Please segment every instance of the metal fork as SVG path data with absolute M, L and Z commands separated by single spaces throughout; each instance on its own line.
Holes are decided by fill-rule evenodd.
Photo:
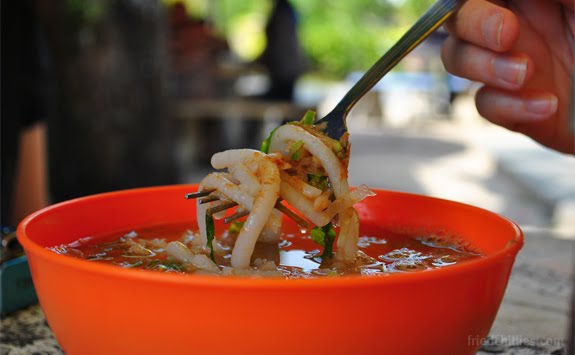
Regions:
M 314 124 L 319 128 L 323 130 L 329 137 L 339 140 L 343 134 L 347 132 L 346 121 L 347 114 L 359 99 L 364 95 L 389 71 L 424 39 L 448 18 L 464 0 L 438 0 L 406 33 L 392 48 L 377 61 L 347 93 L 333 110 L 326 116 Z M 205 190 L 187 194 L 185 199 L 201 198 L 200 204 L 211 202 L 219 200 L 218 196 L 210 195 L 216 190 Z M 278 201 L 275 207 L 301 226 L 308 227 L 307 222 L 287 208 Z M 205 212 L 210 215 L 237 206 L 235 202 L 227 202 L 209 209 Z M 225 223 L 245 216 L 247 212 L 239 212 L 226 218 Z
M 339 140 L 347 132 L 346 119 L 347 115 L 354 105 L 387 73 L 402 59 L 444 22 L 445 22 L 464 0 L 437 0 L 424 14 L 402 37 L 397 43 L 374 64 L 346 94 L 332 111 L 323 118 L 315 122 L 315 125 L 330 137 L 334 139 Z
M 186 199 L 199 199 L 199 203 L 202 204 L 220 200 L 219 196 L 210 195 L 217 190 L 209 189 L 207 190 L 199 191 L 192 193 L 187 193 L 185 196 Z M 310 227 L 306 221 L 281 203 L 281 200 L 278 200 L 273 208 L 275 208 L 296 222 L 300 226 L 304 228 Z M 229 201 L 206 210 L 206 214 L 210 216 L 214 214 L 237 206 L 237 203 Z M 247 216 L 250 211 L 240 211 L 242 212 L 237 212 L 230 216 L 224 219 L 224 223 L 228 223 L 237 219 Z

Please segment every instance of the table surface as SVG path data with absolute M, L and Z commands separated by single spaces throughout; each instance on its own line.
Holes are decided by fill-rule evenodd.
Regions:
M 573 314 L 570 304 L 573 287 L 573 258 L 575 250 L 575 241 L 556 238 L 545 230 L 527 229 L 525 233 L 525 245 L 516 260 L 505 296 L 489 337 L 481 342 L 481 347 L 477 354 L 485 355 L 490 354 L 563 354 L 567 346 L 569 314 Z M 0 345 L 0 354 L 5 355 L 30 354 L 63 354 L 49 327 L 39 306 L 35 305 L 5 317 L 1 320 Z

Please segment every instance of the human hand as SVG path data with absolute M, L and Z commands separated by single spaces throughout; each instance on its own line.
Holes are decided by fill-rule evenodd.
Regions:
M 442 59 L 445 67 L 450 73 L 485 84 L 477 93 L 476 103 L 479 113 L 493 123 L 529 136 L 541 144 L 562 152 L 575 154 L 575 143 L 573 130 L 569 121 L 573 119 L 573 92 L 575 17 L 575 3 L 571 0 L 467 0 L 458 12 L 445 25 L 450 35 L 443 46 Z

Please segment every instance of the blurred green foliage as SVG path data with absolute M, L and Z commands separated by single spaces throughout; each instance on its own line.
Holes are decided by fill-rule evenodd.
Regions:
M 341 77 L 355 70 L 366 70 L 388 49 L 398 40 L 401 36 L 434 1 L 430 0 L 289 0 L 298 14 L 300 40 L 316 72 L 328 77 Z M 216 31 L 227 38 L 231 47 L 239 56 L 248 61 L 255 60 L 265 47 L 265 25 L 273 4 L 273 0 L 254 0 L 250 1 L 228 0 L 185 0 L 186 5 L 191 16 L 203 18 L 214 25 Z M 177 0 L 163 0 L 167 3 L 172 3 Z
M 407 0 L 403 1 L 379 0 L 355 0 L 351 1 L 331 0 L 293 0 L 292 2 L 300 15 L 300 38 L 306 51 L 315 65 L 316 70 L 325 75 L 341 77 L 354 70 L 366 70 L 386 51 L 395 43 L 408 28 L 434 2 L 430 0 Z
M 68 0 L 67 5 L 70 12 L 78 23 L 83 24 L 92 25 L 98 22 L 103 16 L 108 5 L 107 3 L 99 1 L 85 0 Z

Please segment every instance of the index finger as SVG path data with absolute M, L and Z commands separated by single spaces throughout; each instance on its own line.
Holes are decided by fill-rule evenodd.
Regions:
M 504 52 L 510 50 L 513 46 L 519 34 L 519 23 L 517 17 L 513 12 L 501 5 L 500 1 L 474 0 L 467 0 L 455 15 L 447 21 L 445 26 L 448 32 L 465 41 L 497 52 Z

